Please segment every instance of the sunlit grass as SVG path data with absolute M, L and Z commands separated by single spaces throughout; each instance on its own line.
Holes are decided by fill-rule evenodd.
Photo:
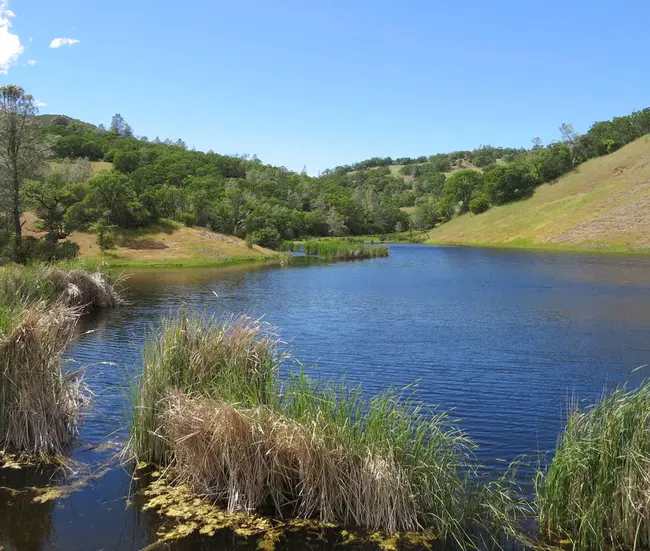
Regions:
M 340 240 L 312 240 L 301 242 L 285 242 L 282 250 L 294 252 L 302 252 L 306 255 L 319 257 L 324 259 L 333 260 L 348 260 L 363 259 L 385 257 L 389 256 L 389 250 L 387 245 L 367 245 L 363 243 Z
M 62 368 L 63 354 L 71 339 L 77 319 L 85 308 L 116 305 L 123 302 L 112 281 L 99 272 L 89 272 L 78 268 L 67 270 L 54 266 L 41 264 L 28 266 L 7 266 L 0 269 L 0 449 L 46 455 L 60 455 L 74 436 L 78 413 L 85 400 L 81 377 L 76 373 L 64 373 Z
M 650 548 L 650 381 L 635 390 L 622 388 L 603 398 L 592 408 L 585 411 L 576 410 L 570 413 L 566 427 L 559 441 L 556 454 L 547 472 L 540 472 L 536 481 L 538 515 L 540 529 L 544 538 L 551 541 L 569 540 L 579 550 L 612 548 L 645 549 Z
M 539 186 L 531 198 L 500 206 L 496 206 L 479 215 L 465 214 L 440 225 L 429 232 L 428 243 L 462 245 L 502 245 L 522 248 L 573 249 L 586 249 L 599 251 L 630 252 L 650 250 L 650 243 L 647 239 L 650 229 L 643 215 L 650 192 L 648 181 L 650 174 L 646 161 L 650 148 L 650 141 L 643 137 L 606 156 L 591 159 L 557 181 Z
M 185 314 L 163 321 L 162 329 L 151 336 L 143 353 L 143 371 L 133 393 L 133 421 L 130 452 L 138 460 L 176 466 L 181 481 L 188 483 L 199 493 L 225 505 L 230 511 L 271 511 L 278 516 L 288 515 L 388 531 L 430 530 L 438 536 L 465 543 L 477 535 L 500 533 L 509 522 L 516 507 L 510 486 L 496 482 L 494 486 L 479 485 L 473 459 L 473 442 L 451 424 L 446 414 L 422 406 L 411 389 L 389 390 L 369 399 L 360 389 L 311 379 L 300 370 L 286 378 L 280 378 L 279 365 L 288 358 L 280 353 L 274 332 L 257 320 L 241 318 L 227 322 Z

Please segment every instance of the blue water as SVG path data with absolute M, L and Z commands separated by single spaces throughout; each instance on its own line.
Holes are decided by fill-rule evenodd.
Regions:
M 119 449 L 128 436 L 128 378 L 139 366 L 142 340 L 164 315 L 182 308 L 225 316 L 240 312 L 261 317 L 278 328 L 294 357 L 300 359 L 313 375 L 359 383 L 368 394 L 390 386 L 404 386 L 417 381 L 420 400 L 450 411 L 453 419 L 479 445 L 476 455 L 486 473 L 499 471 L 508 462 L 524 454 L 535 461 L 539 454 L 552 453 L 569 401 L 579 399 L 589 404 L 620 383 L 637 384 L 648 371 L 633 369 L 650 362 L 650 258 L 405 245 L 392 245 L 389 258 L 355 262 L 241 270 L 193 269 L 137 272 L 127 281 L 129 306 L 87 316 L 79 327 L 80 333 L 68 356 L 87 368 L 87 380 L 96 395 L 81 431 L 81 445 L 74 456 L 81 462 L 98 465 L 113 453 L 88 448 L 110 441 Z M 140 515 L 127 498 L 130 474 L 115 467 L 108 474 L 42 511 L 25 504 L 5 504 L 8 513 L 0 521 L 0 544 L 9 549 L 138 549 L 155 540 L 151 515 Z M 11 478 L 4 482 L 0 473 L 0 485 L 39 485 Z M 48 530 L 27 530 L 37 517 L 47 524 Z M 526 485 L 531 471 L 522 469 L 522 482 Z M 217 549 L 230 548 L 221 541 L 211 546 Z

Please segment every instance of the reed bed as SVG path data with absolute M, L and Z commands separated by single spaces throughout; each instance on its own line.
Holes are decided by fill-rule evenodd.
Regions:
M 123 300 L 119 291 L 120 278 L 112 278 L 99 271 L 89 271 L 77 268 L 68 270 L 47 264 L 36 264 L 25 266 L 7 266 L 0 269 L 0 297 L 3 301 L 16 302 L 27 304 L 39 302 L 58 303 L 71 307 L 79 307 L 85 309 L 100 307 L 114 307 L 122 304 Z
M 104 274 L 88 272 L 80 269 L 64 270 L 55 266 L 42 264 L 24 267 L 8 266 L 0 269 L 0 449 L 51 456 L 62 454 L 76 433 L 76 425 L 80 410 L 86 402 L 87 393 L 80 373 L 67 373 L 62 369 L 63 355 L 72 338 L 75 326 L 80 315 L 85 309 L 118 305 L 123 301 L 116 288 L 116 281 L 108 280 Z
M 215 397 L 249 405 L 267 402 L 276 390 L 278 368 L 284 357 L 276 351 L 276 339 L 269 327 L 260 321 L 243 317 L 224 322 L 214 318 L 192 316 L 184 313 L 178 318 L 164 318 L 160 330 L 145 343 L 143 354 L 143 371 L 139 384 L 132 389 L 133 417 L 130 450 L 142 461 L 167 464 L 168 442 L 162 433 L 162 422 L 169 391 L 175 387 L 193 395 Z
M 314 256 L 330 260 L 349 260 L 364 259 L 386 257 L 389 255 L 389 249 L 387 245 L 370 245 L 346 241 L 340 241 L 329 240 L 325 241 L 288 242 L 283 246 L 283 250 L 294 252 L 304 252 L 305 255 Z
M 72 337 L 73 330 L 78 318 L 78 310 L 60 304 L 50 305 L 40 302 L 9 313 L 5 310 L 5 322 L 10 319 L 11 329 L 7 331 L 0 330 L 0 449 L 33 453 L 41 455 L 60 455 L 74 435 L 78 414 L 85 401 L 84 385 L 79 374 L 63 374 L 61 367 L 63 354 Z
M 134 394 L 134 418 L 130 450 L 137 459 L 175 466 L 181 482 L 190 484 L 196 492 L 226 506 L 230 511 L 263 511 L 278 516 L 294 516 L 389 532 L 428 530 L 440 536 L 462 542 L 509 517 L 507 512 L 495 514 L 497 502 L 491 492 L 475 484 L 471 440 L 451 426 L 446 415 L 423 410 L 409 391 L 388 391 L 368 400 L 359 389 L 313 381 L 301 372 L 280 380 L 278 367 L 286 358 L 277 352 L 277 340 L 259 321 L 241 317 L 229 323 L 184 314 L 178 319 L 167 319 L 145 348 L 142 378 Z
M 650 549 L 650 382 L 646 382 L 635 391 L 622 388 L 603 398 L 593 407 L 585 411 L 575 410 L 569 415 L 566 427 L 560 438 L 555 456 L 547 471 L 539 473 L 536 482 L 536 502 L 542 536 L 551 541 L 569 540 L 577 550 L 616 548 Z

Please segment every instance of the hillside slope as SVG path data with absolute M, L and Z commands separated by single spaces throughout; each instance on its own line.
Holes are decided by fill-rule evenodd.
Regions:
M 117 247 L 105 253 L 101 252 L 96 242 L 96 235 L 82 232 L 73 232 L 67 239 L 79 245 L 80 258 L 96 261 L 105 261 L 116 266 L 146 267 L 207 266 L 265 260 L 278 254 L 273 251 L 257 246 L 249 248 L 243 240 L 236 237 L 217 233 L 201 228 L 192 228 L 168 221 L 162 221 L 158 224 L 137 230 L 117 230 L 116 237 Z M 23 216 L 25 223 L 24 234 L 42 237 L 43 233 L 33 227 L 37 219 L 33 212 L 28 212 Z
M 556 182 L 539 186 L 531 198 L 491 209 L 480 215 L 463 215 L 429 232 L 429 243 L 479 245 L 497 245 L 531 247 L 601 249 L 616 251 L 632 250 L 650 251 L 650 136 L 645 136 L 609 155 L 590 160 Z

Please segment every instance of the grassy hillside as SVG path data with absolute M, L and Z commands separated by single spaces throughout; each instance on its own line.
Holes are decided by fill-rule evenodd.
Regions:
M 110 170 L 113 168 L 113 164 L 109 162 L 101 161 L 95 161 L 91 163 L 93 171 L 93 174 L 97 174 L 104 171 Z
M 126 230 L 122 229 L 117 231 L 117 248 L 102 254 L 96 242 L 96 235 L 82 232 L 74 232 L 67 238 L 80 246 L 80 257 L 95 261 L 104 261 L 116 266 L 148 267 L 203 266 L 222 265 L 243 262 L 261 261 L 278 255 L 275 252 L 258 246 L 249 249 L 244 241 L 236 237 L 215 233 L 205 229 L 188 227 L 169 221 L 163 221 L 158 224 L 138 230 Z M 43 235 L 33 226 L 37 219 L 33 213 L 29 212 L 25 214 L 25 234 L 39 237 Z
M 601 249 L 616 251 L 650 251 L 650 137 L 646 136 L 631 143 L 612 154 L 590 160 L 556 182 L 539 186 L 531 198 L 491 209 L 480 215 L 463 215 L 429 232 L 429 242 L 444 244 L 490 245 L 532 247 Z

